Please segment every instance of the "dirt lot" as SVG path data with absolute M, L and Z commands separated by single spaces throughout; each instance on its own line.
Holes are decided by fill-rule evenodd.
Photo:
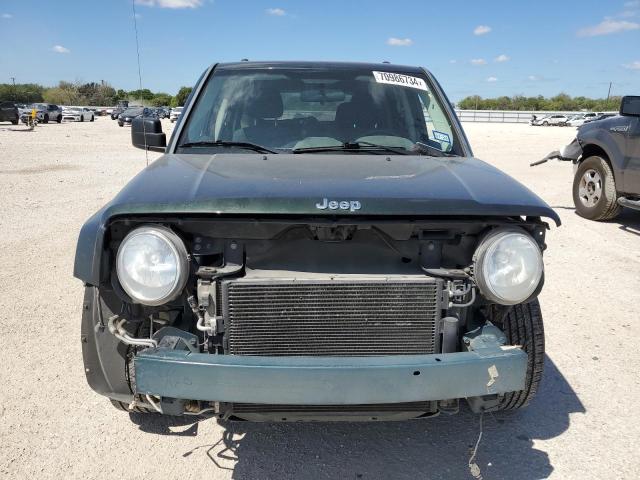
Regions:
M 28 133 L 23 126 L 0 125 L 0 329 L 3 346 L 0 352 L 0 478 L 162 478 L 313 479 L 466 478 L 468 453 L 478 434 L 478 420 L 465 409 L 458 416 L 411 422 L 366 424 L 220 424 L 211 420 L 193 424 L 118 412 L 86 386 L 82 364 L 79 331 L 82 284 L 71 276 L 75 244 L 80 225 L 145 165 L 145 153 L 130 146 L 129 130 L 102 116 L 93 123 L 43 125 Z M 525 125 L 465 124 L 476 155 L 502 168 L 541 195 L 562 216 L 563 226 L 551 229 L 546 256 L 546 284 L 541 299 L 546 324 L 548 357 L 542 388 L 533 404 L 525 412 L 487 417 L 478 460 L 485 478 L 538 479 L 638 478 L 640 467 L 640 416 L 636 401 L 640 395 L 640 354 L 634 339 L 640 335 L 640 214 L 627 211 L 615 222 L 593 224 L 574 215 L 571 198 L 571 165 L 554 163 L 530 170 L 527 163 L 568 142 L 576 131 L 568 128 L 536 128 Z

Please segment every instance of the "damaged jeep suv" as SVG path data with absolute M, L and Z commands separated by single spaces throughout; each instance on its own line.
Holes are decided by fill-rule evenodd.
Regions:
M 168 144 L 159 120 L 141 116 L 132 122 L 133 145 L 164 152 L 82 227 L 77 249 L 74 274 L 86 284 L 81 335 L 86 375 L 91 387 L 121 409 L 177 415 L 188 414 L 257 421 L 342 420 L 400 420 L 457 411 L 460 399 L 466 399 L 475 412 L 524 407 L 535 394 L 542 375 L 544 351 L 543 323 L 537 296 L 542 287 L 546 218 L 559 224 L 559 217 L 535 194 L 498 170 L 474 157 L 461 127 L 437 81 L 423 68 L 378 64 L 279 62 L 243 62 L 211 66 L 198 81 Z

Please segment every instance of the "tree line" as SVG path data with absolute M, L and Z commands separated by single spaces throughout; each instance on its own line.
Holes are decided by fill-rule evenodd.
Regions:
M 60 81 L 56 87 L 45 87 L 41 85 L 32 83 L 24 84 L 0 84 L 0 101 L 10 101 L 27 104 L 37 102 L 43 102 L 64 105 L 77 105 L 110 106 L 116 105 L 118 101 L 123 100 L 134 101 L 149 106 L 183 106 L 191 91 L 191 87 L 183 87 L 174 95 L 162 92 L 155 93 L 148 89 L 141 89 L 129 91 L 121 89 L 117 90 L 105 82 L 98 83 L 94 82 L 87 83 Z
M 507 110 L 530 111 L 610 111 L 617 110 L 620 104 L 621 97 L 617 96 L 606 99 L 593 99 L 582 96 L 572 97 L 569 95 L 563 93 L 549 98 L 542 96 L 531 97 L 519 96 L 503 96 L 495 98 L 483 98 L 479 96 L 469 96 L 457 103 L 457 108 L 468 110 Z

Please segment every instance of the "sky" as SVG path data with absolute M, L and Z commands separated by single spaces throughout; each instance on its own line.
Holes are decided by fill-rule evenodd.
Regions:
M 60 80 L 87 82 L 105 80 L 116 88 L 139 89 L 133 10 L 135 6 L 139 36 L 143 88 L 175 94 L 181 86 L 192 86 L 205 68 L 214 62 L 249 60 L 329 60 L 379 62 L 425 66 L 434 73 L 453 102 L 472 94 L 488 97 L 517 94 L 550 96 L 562 92 L 575 96 L 605 97 L 612 81 L 612 95 L 640 94 L 640 0 L 548 0 L 526 1 L 500 0 L 397 0 L 393 1 L 297 0 L 0 0 L 0 82 L 39 83 L 52 87 Z

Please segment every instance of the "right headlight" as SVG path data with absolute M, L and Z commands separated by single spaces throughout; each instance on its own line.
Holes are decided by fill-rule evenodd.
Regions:
M 541 280 L 543 273 L 543 263 L 541 250 L 533 238 L 525 230 L 515 229 L 498 229 L 490 233 L 482 239 L 474 255 L 474 273 L 476 283 L 480 291 L 488 300 L 505 305 L 512 305 L 520 303 L 528 299 L 536 290 Z

